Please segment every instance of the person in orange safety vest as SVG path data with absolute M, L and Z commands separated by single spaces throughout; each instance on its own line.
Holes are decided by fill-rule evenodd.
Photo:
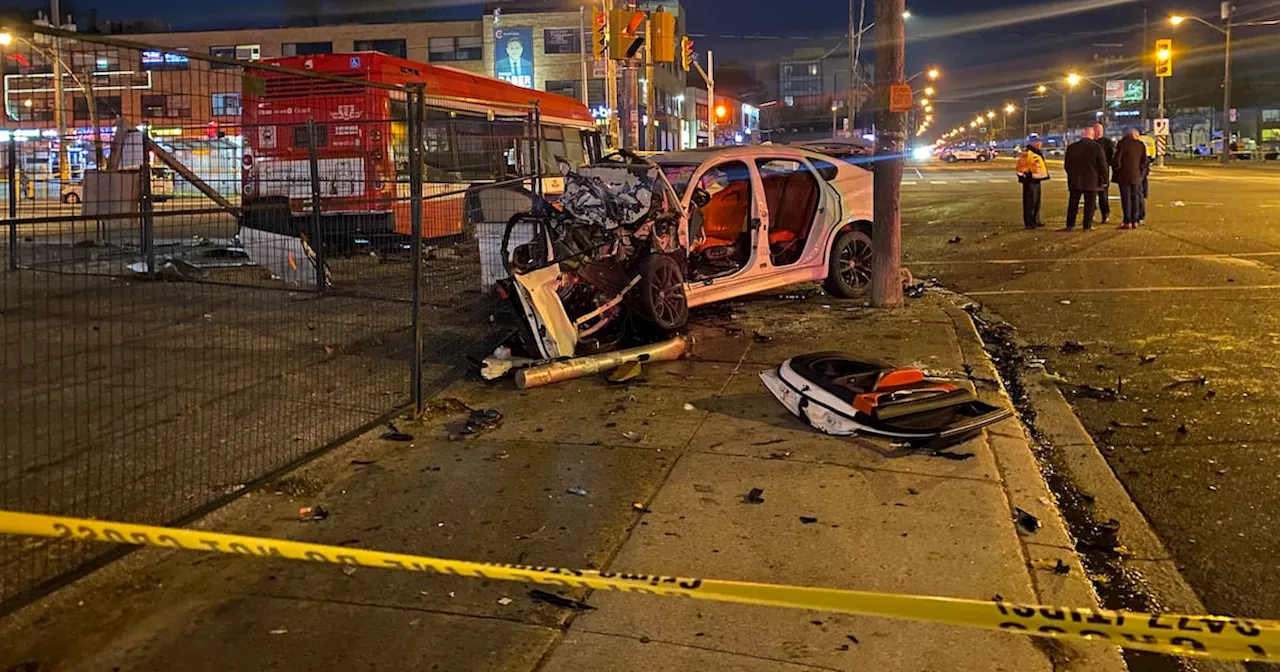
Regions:
M 1041 217 L 1041 182 L 1050 178 L 1042 151 L 1040 138 L 1034 134 L 1028 138 L 1027 145 L 1017 160 L 1016 171 L 1022 186 L 1023 219 L 1025 228 L 1032 229 L 1045 226 Z

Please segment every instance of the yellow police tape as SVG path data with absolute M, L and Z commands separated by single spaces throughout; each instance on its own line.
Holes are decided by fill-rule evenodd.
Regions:
M 1178 655 L 1240 660 L 1280 660 L 1280 622 L 1209 616 L 1157 614 L 1019 604 L 1013 603 L 718 580 L 472 562 L 256 537 L 43 515 L 0 511 L 0 534 L 29 535 L 287 559 L 550 585 L 565 588 L 575 587 L 887 617 L 1010 631 L 1033 635 L 1104 641 L 1118 646 Z

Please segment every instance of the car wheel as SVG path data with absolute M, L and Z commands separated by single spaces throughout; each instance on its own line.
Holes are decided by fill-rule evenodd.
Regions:
M 654 254 L 643 260 L 639 269 L 640 281 L 635 290 L 640 316 L 643 320 L 664 331 L 672 331 L 683 327 L 687 323 L 689 311 L 685 290 L 683 274 L 679 264 L 673 257 L 661 254 Z
M 831 251 L 828 272 L 825 285 L 828 292 L 841 298 L 857 298 L 866 294 L 870 286 L 873 258 L 871 237 L 862 231 L 850 229 L 837 236 Z
M 954 155 L 948 155 L 945 159 L 946 162 L 950 163 L 954 163 L 957 161 L 957 157 Z
M 66 204 L 79 204 L 81 200 L 80 196 L 73 192 L 66 194 L 62 197 L 62 201 Z
M 985 162 L 988 160 L 988 156 L 984 154 L 979 154 L 976 159 L 979 162 Z

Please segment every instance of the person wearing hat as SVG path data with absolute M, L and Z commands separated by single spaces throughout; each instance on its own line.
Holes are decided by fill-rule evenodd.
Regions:
M 1041 183 L 1050 177 L 1041 147 L 1040 138 L 1033 133 L 1028 139 L 1025 147 L 1018 159 L 1016 169 L 1019 181 L 1022 185 L 1022 200 L 1024 228 L 1031 229 L 1044 226 L 1041 216 Z

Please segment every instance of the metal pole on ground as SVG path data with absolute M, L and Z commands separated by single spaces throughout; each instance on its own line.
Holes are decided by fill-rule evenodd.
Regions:
M 308 235 L 314 256 L 315 274 L 315 291 L 319 293 L 324 291 L 326 287 L 325 265 L 323 251 L 323 239 L 321 231 L 321 189 L 317 147 L 319 136 L 318 128 L 313 118 L 307 121 L 308 153 L 308 159 L 310 172 L 311 194 L 311 204 L 310 231 Z
M 411 364 L 411 397 L 416 417 L 422 414 L 425 403 L 423 385 L 423 338 L 421 320 L 421 308 L 423 237 L 422 221 L 423 209 L 422 148 L 422 125 L 425 115 L 424 87 L 418 85 L 409 91 L 408 111 L 409 131 L 408 136 L 409 150 L 410 208 L 412 245 L 411 328 L 413 339 L 413 356 Z
M 156 274 L 156 254 L 154 234 L 153 207 L 151 192 L 151 165 L 150 160 L 152 141 L 149 136 L 149 126 L 144 126 L 142 132 L 142 148 L 138 177 L 139 183 L 139 206 L 141 222 L 141 240 L 148 277 L 154 278 Z
M 902 158 L 905 132 L 903 113 L 891 111 L 891 86 L 905 84 L 904 57 L 905 29 L 904 22 L 905 0 L 889 0 L 875 3 L 875 60 L 878 77 L 876 116 L 876 157 L 874 171 L 871 302 L 875 308 L 898 308 L 904 305 L 900 265 L 901 242 L 900 217 L 900 193 L 903 164 Z
M 1167 150 L 1167 139 L 1162 140 L 1162 136 L 1156 134 L 1156 166 L 1162 168 L 1165 166 L 1165 154 Z M 1158 77 L 1159 87 L 1158 114 L 1158 118 L 1165 119 L 1165 77 Z

